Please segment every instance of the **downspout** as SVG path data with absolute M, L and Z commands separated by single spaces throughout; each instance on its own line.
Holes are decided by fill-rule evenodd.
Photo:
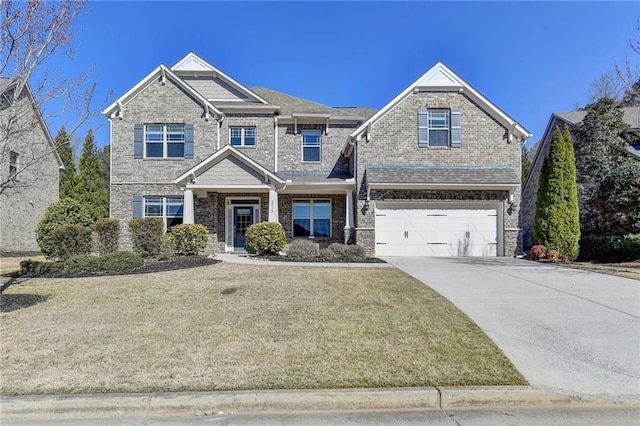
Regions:
M 278 174 L 278 117 L 274 115 L 274 173 Z
M 218 116 L 217 125 L 217 150 L 221 149 L 220 148 L 221 128 L 223 120 L 224 122 L 225 116 L 223 115 Z

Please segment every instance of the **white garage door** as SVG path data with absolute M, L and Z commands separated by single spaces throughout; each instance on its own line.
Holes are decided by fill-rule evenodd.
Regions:
M 493 208 L 472 209 L 468 208 L 431 208 L 416 206 L 398 207 L 380 205 L 376 207 L 375 229 L 376 247 L 376 256 L 497 256 L 497 210 Z

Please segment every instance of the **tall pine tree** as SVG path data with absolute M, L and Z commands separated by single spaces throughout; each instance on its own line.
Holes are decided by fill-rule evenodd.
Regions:
M 55 140 L 55 145 L 57 149 L 65 168 L 64 172 L 60 175 L 59 190 L 59 198 L 75 198 L 76 192 L 77 177 L 75 165 L 73 157 L 73 150 L 69 136 L 64 126 L 62 126 L 57 133 Z
M 80 159 L 78 181 L 76 187 L 77 199 L 84 205 L 91 214 L 94 220 L 108 217 L 108 209 L 109 201 L 104 174 L 103 166 L 100 160 L 94 139 L 92 129 L 89 130 L 84 142 L 82 155 Z
M 578 200 L 576 181 L 576 173 L 575 160 L 572 139 L 567 125 L 563 133 L 557 126 L 554 131 L 549 154 L 544 161 L 540 177 L 536 206 L 536 212 L 533 227 L 533 244 L 542 244 L 548 249 L 556 249 L 561 256 L 565 255 L 572 261 L 578 256 L 580 232 Z

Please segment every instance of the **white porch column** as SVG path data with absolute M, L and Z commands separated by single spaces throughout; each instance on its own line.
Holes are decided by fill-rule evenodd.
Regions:
M 194 224 L 194 205 L 193 192 L 191 189 L 185 188 L 183 196 L 184 207 L 183 210 L 183 223 L 188 224 Z
M 345 229 L 354 229 L 354 218 L 353 203 L 353 199 L 352 195 L 354 190 L 349 189 L 345 191 L 346 193 L 346 212 Z
M 279 222 L 278 201 L 278 194 L 276 191 L 275 187 L 269 187 L 269 200 L 268 221 L 271 222 Z

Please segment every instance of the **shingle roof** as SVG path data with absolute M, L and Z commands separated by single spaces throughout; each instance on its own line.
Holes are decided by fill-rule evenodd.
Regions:
M 276 174 L 282 179 L 287 180 L 291 180 L 293 184 L 302 183 L 316 183 L 337 182 L 353 178 L 353 176 L 347 172 L 307 171 L 280 171 Z
M 334 116 L 351 117 L 355 120 L 362 119 L 359 115 L 353 113 L 345 108 L 334 108 L 304 99 L 261 87 L 252 87 L 249 89 L 272 104 L 280 106 L 280 114 L 285 116 L 294 113 L 329 114 Z
M 621 108 L 623 115 L 623 121 L 632 128 L 640 128 L 640 106 L 636 107 L 625 107 Z M 570 112 L 556 112 L 555 114 L 572 124 L 577 124 L 583 121 L 587 113 L 586 111 L 574 111 Z
M 635 107 L 625 107 L 621 108 L 623 115 L 623 121 L 633 130 L 640 129 L 640 106 Z M 574 111 L 572 112 L 566 112 L 554 113 L 560 118 L 574 125 L 582 122 L 586 116 L 587 112 L 585 111 Z M 636 158 L 640 159 L 640 144 L 635 143 L 627 145 L 627 151 Z
M 367 107 L 333 107 L 333 109 L 343 111 L 347 115 L 353 115 L 362 118 L 363 121 L 367 120 L 377 112 L 377 110 L 373 108 Z
M 399 184 L 403 183 L 456 184 L 518 184 L 520 179 L 511 166 L 414 166 L 392 165 L 367 165 L 366 170 L 366 178 L 368 183 L 394 183 Z

